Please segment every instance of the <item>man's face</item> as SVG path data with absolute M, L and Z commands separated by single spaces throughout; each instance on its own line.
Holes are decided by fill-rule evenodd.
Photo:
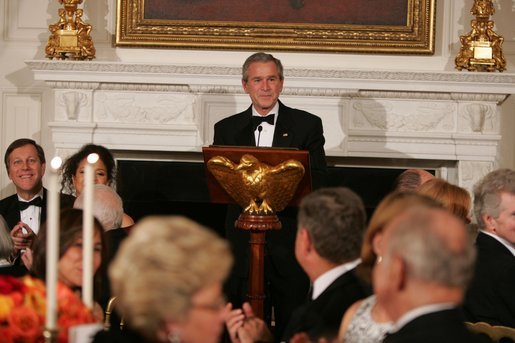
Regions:
M 42 180 L 45 170 L 45 164 L 41 162 L 36 149 L 33 145 L 28 144 L 21 147 L 14 149 L 9 156 L 8 165 L 9 163 L 8 174 L 9 177 L 15 185 L 18 194 L 28 194 L 33 195 L 39 192 L 42 186 Z
M 257 112 L 265 116 L 276 104 L 283 87 L 283 80 L 280 79 L 276 64 L 271 61 L 269 62 L 255 62 L 250 65 L 248 69 L 248 80 L 241 82 L 246 93 L 248 93 Z
M 500 208 L 500 212 L 497 218 L 492 218 L 488 226 L 489 230 L 500 237 L 505 239 L 515 245 L 515 195 L 506 192 L 502 192 L 500 196 L 501 198 Z

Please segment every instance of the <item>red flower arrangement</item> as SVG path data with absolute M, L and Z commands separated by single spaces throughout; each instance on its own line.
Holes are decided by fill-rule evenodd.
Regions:
M 0 343 L 21 343 L 44 342 L 43 333 L 45 324 L 46 298 L 45 287 L 43 281 L 27 276 L 19 279 L 11 276 L 0 275 Z M 68 343 L 68 329 L 76 325 L 95 322 L 92 314 L 81 301 L 76 294 L 63 284 L 58 283 L 57 297 L 58 301 L 58 343 Z

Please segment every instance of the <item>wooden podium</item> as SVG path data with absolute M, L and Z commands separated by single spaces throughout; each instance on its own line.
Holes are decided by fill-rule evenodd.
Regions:
M 238 203 L 224 188 L 209 168 L 210 162 L 220 157 L 224 160 L 229 160 L 228 164 L 236 166 L 243 163 L 242 157 L 249 155 L 253 156 L 261 163 L 271 167 L 280 165 L 292 160 L 302 165 L 304 172 L 288 204 L 297 205 L 303 197 L 311 191 L 311 180 L 309 160 L 309 152 L 304 150 L 250 147 L 217 146 L 203 147 L 203 153 L 206 170 L 207 180 L 211 201 L 215 203 L 223 203 L 227 204 Z M 250 248 L 249 284 L 247 298 L 257 316 L 263 319 L 265 294 L 264 287 L 264 246 L 266 242 L 266 231 L 281 229 L 281 223 L 276 214 L 274 209 L 274 213 L 250 213 L 244 209 L 235 223 L 235 229 L 246 230 L 250 232 L 249 248 Z

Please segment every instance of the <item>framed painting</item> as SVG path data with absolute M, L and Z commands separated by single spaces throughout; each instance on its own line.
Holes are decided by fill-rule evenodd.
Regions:
M 436 0 L 247 0 L 117 0 L 116 46 L 167 47 L 208 49 L 271 50 L 297 51 L 424 54 L 432 54 L 434 50 L 434 28 L 436 5 Z

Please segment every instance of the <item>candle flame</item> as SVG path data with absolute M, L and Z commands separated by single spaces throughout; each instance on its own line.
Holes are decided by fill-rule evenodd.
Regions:
M 55 156 L 51 161 L 51 167 L 56 170 L 60 168 L 62 163 L 62 159 L 58 156 Z
M 95 153 L 91 153 L 93 154 L 89 154 L 87 158 L 87 162 L 91 164 L 92 164 L 96 163 L 99 159 L 99 155 Z

